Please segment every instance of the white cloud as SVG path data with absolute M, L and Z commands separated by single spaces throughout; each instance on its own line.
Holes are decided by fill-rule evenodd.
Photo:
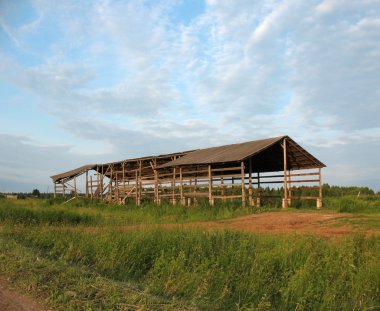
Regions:
M 129 155 L 140 155 L 187 149 L 286 134 L 321 150 L 330 150 L 363 140 L 378 142 L 380 135 L 378 116 L 380 112 L 380 89 L 378 85 L 380 68 L 380 1 L 296 0 L 253 2 L 249 0 L 235 1 L 209 1 L 204 12 L 187 24 L 172 24 L 168 15 L 176 7 L 176 1 L 159 1 L 148 6 L 142 1 L 115 2 L 111 1 L 96 1 L 83 4 L 76 1 L 67 1 L 54 5 L 47 1 L 35 1 L 36 12 L 34 20 L 8 32 L 18 34 L 19 43 L 37 54 L 41 51 L 40 64 L 26 64 L 3 50 L 0 78 L 38 96 L 40 106 L 59 119 L 59 125 L 79 138 L 91 141 L 98 139 L 115 152 L 115 159 Z M 47 24 L 54 30 L 48 37 L 46 45 L 35 46 L 33 38 L 42 34 Z M 74 148 L 80 148 L 79 142 Z

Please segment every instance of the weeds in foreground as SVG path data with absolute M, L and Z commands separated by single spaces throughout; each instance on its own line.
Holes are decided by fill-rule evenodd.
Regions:
M 264 309 L 269 310 L 311 309 L 322 310 L 346 310 L 375 308 L 379 306 L 380 264 L 380 237 L 365 238 L 359 235 L 346 238 L 339 241 L 329 240 L 312 236 L 278 235 L 256 235 L 225 231 L 205 232 L 198 230 L 153 230 L 147 229 L 137 232 L 125 232 L 110 230 L 105 232 L 55 231 L 34 229 L 30 231 L 4 232 L 1 238 L 14 241 L 50 262 L 63 262 L 71 267 L 82 267 L 91 271 L 112 282 L 132 282 L 139 285 L 140 290 L 153 297 L 160 297 L 161 301 L 181 301 L 194 308 L 204 310 Z M 63 284 L 71 281 L 62 279 Z M 91 303 L 97 304 L 96 300 Z

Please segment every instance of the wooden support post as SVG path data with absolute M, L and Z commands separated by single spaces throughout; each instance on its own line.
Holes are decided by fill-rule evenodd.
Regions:
M 139 198 L 138 183 L 138 170 L 136 170 L 135 175 L 135 197 L 136 205 L 139 205 Z
M 102 173 L 100 176 L 99 170 L 99 166 L 97 166 L 97 188 L 98 188 L 100 184 L 99 194 L 99 197 L 102 198 L 104 189 L 104 166 L 102 166 Z
M 321 209 L 322 207 L 322 181 L 321 168 L 319 168 L 319 198 L 317 200 L 317 209 Z
M 62 181 L 63 195 L 64 198 L 66 198 L 65 187 L 65 183 L 63 179 Z
M 283 143 L 283 158 L 284 168 L 283 166 L 284 172 L 284 196 L 282 206 L 285 209 L 289 208 L 288 207 L 288 196 L 287 177 L 287 153 L 286 138 L 284 138 Z
M 154 159 L 154 192 L 154 201 L 156 204 L 160 204 L 159 194 L 159 190 L 158 188 L 159 184 L 158 177 L 158 173 L 156 168 L 157 166 L 157 161 L 158 160 Z
M 54 198 L 56 198 L 56 182 L 54 182 Z
M 249 187 L 248 191 L 249 197 L 249 206 L 252 207 L 253 205 L 253 200 L 252 196 L 253 192 L 252 185 L 252 156 L 249 160 Z
M 138 182 L 139 180 L 138 185 L 138 205 L 141 205 L 142 197 L 142 161 L 139 161 L 139 167 Z
M 90 177 L 90 187 L 91 201 L 93 198 L 93 180 L 91 175 Z
M 209 186 L 208 184 L 209 188 L 208 186 L 209 194 L 209 204 L 213 206 L 214 204 L 214 202 L 212 194 L 212 180 L 211 165 L 208 165 L 208 180 Z
M 225 178 L 221 177 L 220 181 L 221 195 L 224 196 L 224 191 L 225 193 L 224 188 L 224 179 Z
M 111 167 L 110 175 L 109 186 L 109 201 L 112 201 L 113 191 L 113 168 Z
M 246 201 L 245 188 L 245 170 L 244 161 L 242 161 L 241 164 L 241 184 L 242 190 L 241 188 L 242 202 L 242 207 L 243 209 L 246 205 Z
M 116 197 L 115 201 L 116 203 L 120 203 L 119 200 L 120 196 L 119 198 L 119 187 L 118 172 L 116 172 L 115 175 L 115 182 L 116 192 L 115 190 L 116 194 L 115 192 Z
M 187 199 L 187 205 L 190 206 L 191 206 L 191 199 L 189 196 Z M 191 177 L 189 180 L 189 183 L 190 187 L 189 191 L 191 191 L 192 181 Z
M 289 169 L 288 172 L 288 176 L 287 174 L 288 179 L 287 180 L 288 196 L 288 204 L 291 205 L 292 203 L 292 192 L 291 177 L 291 173 Z
M 197 178 L 195 178 L 194 183 L 194 195 L 197 191 Z M 193 198 L 194 202 L 195 207 L 198 203 L 198 200 L 195 194 L 194 196 L 194 200 Z
M 85 187 L 86 193 L 86 198 L 90 197 L 89 196 L 88 181 L 88 169 L 86 172 L 86 189 Z
M 185 205 L 185 201 L 183 193 L 183 180 L 182 171 L 182 167 L 180 167 L 180 173 L 179 171 L 180 175 L 180 204 L 184 206 Z
M 78 195 L 76 181 L 76 175 L 74 178 L 74 196 L 77 197 Z
M 176 181 L 176 169 L 174 166 L 173 170 L 172 185 L 172 204 L 175 205 L 176 203 L 175 193 Z
M 257 172 L 257 187 L 258 185 L 257 192 L 258 190 L 257 195 L 257 200 L 256 205 L 259 209 L 261 206 L 261 194 L 260 177 L 260 172 Z
M 126 184 L 125 169 L 125 162 L 123 162 L 122 165 L 122 178 L 123 192 L 123 196 L 127 195 L 126 194 Z

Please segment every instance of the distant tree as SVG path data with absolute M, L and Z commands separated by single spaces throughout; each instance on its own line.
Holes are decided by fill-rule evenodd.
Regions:
M 37 189 L 35 189 L 32 191 L 32 195 L 35 196 L 39 197 L 40 195 L 40 191 Z

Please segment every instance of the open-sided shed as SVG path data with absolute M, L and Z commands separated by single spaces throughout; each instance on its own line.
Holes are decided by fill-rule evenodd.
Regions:
M 316 200 L 318 209 L 322 207 L 322 182 L 321 169 L 326 166 L 288 136 L 272 138 L 222 146 L 163 155 L 139 158 L 104 164 L 90 165 L 57 175 L 52 176 L 55 186 L 55 191 L 62 189 L 61 193 L 65 194 L 66 185 L 70 180 L 74 180 L 74 189 L 77 194 L 75 178 L 86 172 L 86 196 L 99 197 L 112 202 L 123 203 L 132 198 L 139 204 L 148 197 L 158 203 L 164 200 L 169 200 L 174 204 L 179 203 L 183 205 L 196 203 L 200 198 L 207 198 L 210 204 L 214 205 L 216 200 L 240 199 L 243 207 L 247 204 L 260 206 L 262 195 L 260 190 L 266 184 L 277 184 L 283 186 L 283 207 L 285 208 L 295 199 L 309 199 Z M 318 195 L 310 196 L 294 196 L 295 185 L 307 185 L 308 189 L 318 189 Z M 89 170 L 97 171 L 95 175 L 88 178 Z

